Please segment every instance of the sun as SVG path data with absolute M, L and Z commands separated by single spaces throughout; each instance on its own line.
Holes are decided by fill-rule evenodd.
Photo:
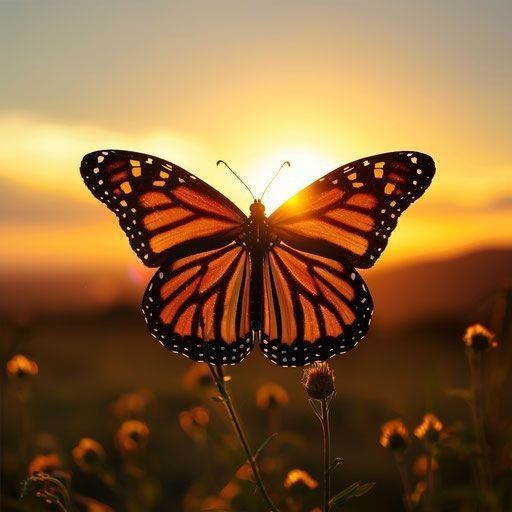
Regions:
M 256 197 L 260 197 L 267 184 L 283 162 L 290 161 L 291 167 L 285 166 L 266 193 L 263 199 L 266 209 L 266 215 L 270 214 L 284 202 L 300 190 L 336 167 L 334 157 L 314 148 L 296 147 L 290 147 L 272 151 L 248 168 L 249 184 Z

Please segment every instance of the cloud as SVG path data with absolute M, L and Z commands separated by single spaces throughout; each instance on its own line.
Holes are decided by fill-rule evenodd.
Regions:
M 500 211 L 505 211 L 512 210 L 512 196 L 505 196 L 498 198 L 488 204 L 487 209 L 493 211 L 499 212 Z
M 29 187 L 4 178 L 0 176 L 0 190 L 2 190 L 2 199 L 0 203 L 0 224 L 15 225 L 67 225 L 71 223 L 80 224 L 97 222 L 105 219 L 103 209 L 94 208 L 87 202 L 64 196 L 58 193 Z
M 30 187 L 56 191 L 84 199 L 89 196 L 80 176 L 79 168 L 82 157 L 89 152 L 104 148 L 125 148 L 171 158 L 177 164 L 194 162 L 201 153 L 194 142 L 187 141 L 185 137 L 169 132 L 150 132 L 135 136 L 109 130 L 96 126 L 78 125 L 67 125 L 43 120 L 20 113 L 4 114 L 0 112 L 0 139 L 3 143 L 0 161 L 0 176 L 11 179 Z
M 449 201 L 426 201 L 414 206 L 415 211 L 426 215 L 459 214 L 477 215 L 494 214 L 505 214 L 512 213 L 512 196 L 505 195 L 493 198 L 486 202 L 474 204 L 465 204 Z

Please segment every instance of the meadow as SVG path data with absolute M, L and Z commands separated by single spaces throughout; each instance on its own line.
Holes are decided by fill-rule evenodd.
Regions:
M 227 510 L 237 512 L 268 510 L 258 494 L 222 403 L 211 399 L 219 395 L 205 366 L 167 352 L 149 336 L 138 308 L 120 306 L 95 312 L 5 317 L 2 338 L 2 510 L 70 510 L 47 503 L 28 485 L 25 499 L 20 502 L 21 482 L 36 470 L 58 477 L 69 490 L 72 510 L 167 511 Z M 331 409 L 332 456 L 344 459 L 332 473 L 332 495 L 355 482 L 376 484 L 363 496 L 347 500 L 340 508 L 349 511 L 510 511 L 512 506 L 511 383 L 511 292 L 505 288 L 492 293 L 475 309 L 456 315 L 432 315 L 388 327 L 377 317 L 369 335 L 353 351 L 330 360 L 335 373 L 336 396 Z M 270 363 L 256 349 L 242 364 L 225 368 L 230 389 L 254 450 L 264 443 L 258 458 L 263 480 L 279 510 L 294 512 L 320 510 L 322 487 L 322 438 L 320 425 L 308 403 L 300 368 L 282 369 Z M 471 375 L 462 338 L 467 325 L 478 318 L 496 332 L 497 347 L 483 351 L 485 421 L 491 481 L 484 492 L 475 477 L 479 446 L 471 413 Z M 413 433 L 426 413 L 434 413 L 442 424 L 429 467 L 425 458 L 427 444 Z M 387 421 L 400 418 L 408 429 L 405 451 L 382 447 L 381 428 Z M 37 375 L 5 372 L 7 361 L 20 352 L 38 364 Z M 404 503 L 398 462 L 403 465 L 410 490 L 409 503 Z M 430 477 L 432 486 L 429 497 L 424 490 Z

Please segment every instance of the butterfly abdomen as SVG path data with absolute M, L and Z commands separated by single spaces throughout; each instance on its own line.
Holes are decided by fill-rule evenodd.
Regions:
M 250 260 L 251 258 L 250 300 L 250 308 L 251 328 L 253 331 L 257 331 L 261 330 L 262 326 L 263 302 L 263 270 L 264 254 L 251 253 Z

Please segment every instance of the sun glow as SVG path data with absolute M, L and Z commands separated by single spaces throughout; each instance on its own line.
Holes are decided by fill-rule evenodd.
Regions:
M 268 190 L 263 199 L 268 216 L 284 202 L 305 187 L 342 163 L 336 163 L 335 157 L 316 149 L 304 147 L 291 147 L 273 151 L 257 162 L 249 167 L 248 171 L 249 179 L 249 185 L 256 197 L 260 197 L 265 187 L 279 167 L 286 160 L 290 161 L 291 167 L 285 166 Z

